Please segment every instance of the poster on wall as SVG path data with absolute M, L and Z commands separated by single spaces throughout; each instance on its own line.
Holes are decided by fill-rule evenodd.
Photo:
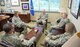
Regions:
M 19 0 L 11 0 L 12 7 L 13 6 L 19 6 Z
M 29 3 L 22 3 L 22 10 L 29 10 Z
M 78 16 L 80 9 L 80 0 L 72 0 L 71 12 L 72 16 L 73 15 L 77 20 L 78 18 L 79 14 Z
M 5 4 L 6 8 L 11 8 L 11 0 L 5 0 Z
M 0 0 L 0 4 L 1 6 L 5 6 L 5 0 Z

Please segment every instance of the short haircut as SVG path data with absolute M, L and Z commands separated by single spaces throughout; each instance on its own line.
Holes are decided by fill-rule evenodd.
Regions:
M 71 31 L 73 31 L 75 28 L 74 24 L 70 22 L 71 23 L 68 23 L 65 25 L 70 27 L 68 29 Z
M 16 14 L 20 12 L 17 11 L 14 11 L 14 15 L 18 15 Z
M 3 26 L 3 30 L 7 33 L 11 30 L 12 24 L 13 23 L 7 23 Z

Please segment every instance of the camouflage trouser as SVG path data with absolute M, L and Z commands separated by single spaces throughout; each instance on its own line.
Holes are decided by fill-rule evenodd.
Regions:
M 21 26 L 24 30 L 23 29 L 22 34 L 26 34 L 27 32 L 27 25 L 25 24 L 21 24 Z

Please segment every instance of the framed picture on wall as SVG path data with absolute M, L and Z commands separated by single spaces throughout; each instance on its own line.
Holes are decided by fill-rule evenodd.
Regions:
M 11 4 L 11 0 L 5 0 L 6 4 Z
M 80 13 L 80 0 L 72 0 L 72 2 L 71 13 L 77 20 Z
M 20 4 L 19 5 L 19 0 L 11 0 L 12 7 L 13 6 L 19 6 Z
M 11 0 L 5 0 L 5 1 L 6 6 L 5 4 L 6 8 L 11 8 Z
M 1 6 L 5 6 L 5 0 L 0 0 L 0 4 Z
M 21 0 L 21 2 L 30 1 L 28 0 Z
M 72 0 L 68 0 L 68 8 L 71 9 L 72 4 Z
M 29 3 L 22 3 L 22 10 L 29 10 Z

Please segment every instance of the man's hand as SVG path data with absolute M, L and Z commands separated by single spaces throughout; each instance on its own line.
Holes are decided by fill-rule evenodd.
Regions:
M 59 29 L 59 28 L 56 24 L 55 26 L 51 26 L 51 28 Z
M 51 39 L 54 40 L 58 38 L 55 36 L 51 36 L 50 40 Z
M 22 34 L 19 36 L 20 40 L 24 40 L 24 35 Z

